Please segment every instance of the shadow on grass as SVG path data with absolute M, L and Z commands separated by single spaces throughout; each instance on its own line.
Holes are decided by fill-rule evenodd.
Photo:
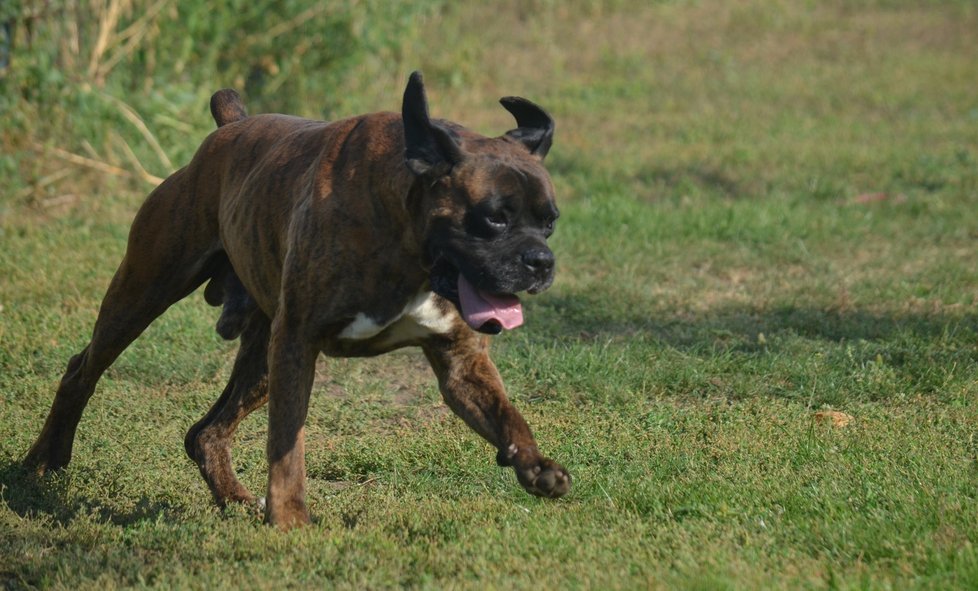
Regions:
M 90 515 L 117 526 L 127 526 L 143 521 L 155 521 L 162 515 L 169 519 L 178 519 L 185 511 L 166 502 L 141 496 L 131 510 L 121 511 L 105 507 L 101 499 L 77 496 L 68 492 L 78 489 L 71 484 L 72 477 L 69 472 L 63 471 L 43 476 L 39 476 L 23 468 L 18 462 L 8 462 L 0 465 L 0 489 L 3 493 L 2 500 L 9 510 L 23 518 L 35 518 L 42 515 L 50 517 L 53 522 L 62 526 L 67 525 L 82 515 Z
M 533 339 L 620 340 L 634 338 L 655 340 L 679 349 L 698 349 L 726 342 L 743 343 L 757 342 L 758 336 L 792 335 L 807 339 L 831 342 L 892 340 L 902 336 L 929 342 L 940 340 L 973 340 L 978 334 L 978 313 L 970 309 L 962 309 L 961 313 L 937 312 L 880 313 L 863 310 L 837 310 L 785 305 L 769 308 L 734 305 L 718 307 L 701 314 L 678 314 L 667 311 L 638 314 L 609 309 L 594 297 L 573 294 L 550 296 L 541 308 L 544 317 L 535 324 Z

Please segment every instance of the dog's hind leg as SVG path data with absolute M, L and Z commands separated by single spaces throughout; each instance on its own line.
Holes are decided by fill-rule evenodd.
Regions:
M 220 250 L 216 228 L 195 228 L 185 235 L 175 236 L 169 223 L 173 214 L 186 206 L 183 175 L 178 172 L 165 181 L 147 200 L 133 222 L 126 254 L 103 299 L 90 343 L 69 361 L 41 433 L 24 458 L 24 466 L 39 473 L 60 468 L 69 463 L 77 426 L 99 378 L 132 341 L 171 305 L 190 294 L 213 273 L 214 254 Z
M 253 502 L 256 498 L 236 479 L 232 465 L 230 448 L 234 431 L 246 416 L 266 403 L 268 399 L 268 362 L 267 357 L 270 322 L 264 314 L 256 308 L 244 322 L 239 349 L 229 382 L 218 400 L 204 417 L 190 429 L 185 439 L 185 448 L 189 457 L 196 462 L 218 505 L 223 507 L 229 502 Z
M 61 468 L 70 462 L 77 425 L 101 375 L 139 334 L 171 305 L 193 290 L 189 279 L 178 289 L 152 291 L 158 284 L 147 279 L 143 270 L 133 269 L 134 265 L 127 257 L 115 276 L 103 301 L 91 340 L 87 346 L 70 360 L 41 433 L 24 460 L 24 465 L 40 473 Z

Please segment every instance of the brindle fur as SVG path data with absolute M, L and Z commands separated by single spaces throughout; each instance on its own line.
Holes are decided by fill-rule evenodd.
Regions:
M 429 121 L 420 75 L 413 75 L 406 92 L 404 114 L 378 113 L 328 123 L 281 115 L 248 116 L 234 91 L 220 91 L 211 101 L 218 129 L 206 138 L 190 163 L 170 176 L 150 194 L 133 221 L 125 256 L 105 295 L 90 343 L 70 360 L 41 433 L 23 462 L 40 474 L 69 464 L 76 427 L 102 373 L 155 318 L 210 279 L 205 295 L 210 304 L 225 306 L 217 329 L 228 339 L 240 335 L 240 347 L 227 387 L 208 413 L 189 430 L 185 441 L 187 454 L 196 462 L 218 505 L 257 500 L 235 477 L 229 450 L 236 427 L 249 413 L 269 402 L 266 521 L 284 529 L 310 521 L 305 502 L 304 428 L 317 355 L 368 356 L 405 346 L 420 346 L 432 366 L 447 405 L 498 450 L 498 463 L 514 467 L 520 484 L 533 494 L 558 498 L 570 489 L 567 470 L 540 454 L 527 423 L 507 399 L 500 377 L 488 354 L 489 340 L 465 324 L 450 297 L 432 296 L 445 328 L 439 332 L 420 331 L 404 313 L 406 304 L 432 288 L 435 256 L 444 256 L 487 277 L 516 290 L 546 288 L 552 277 L 552 257 L 543 243 L 556 216 L 550 179 L 541 164 L 551 137 L 535 129 L 533 103 L 505 104 L 527 126 L 491 140 L 444 121 Z M 504 193 L 519 206 L 508 233 L 493 240 L 486 253 L 467 253 L 467 245 L 488 242 L 468 235 L 473 210 Z M 386 329 L 359 341 L 338 336 L 360 313 Z M 503 252 L 518 256 L 532 246 L 536 251 L 519 278 L 512 260 L 489 260 Z M 428 139 L 420 149 L 410 136 L 420 128 Z M 541 252 L 550 257 L 545 267 L 535 263 Z

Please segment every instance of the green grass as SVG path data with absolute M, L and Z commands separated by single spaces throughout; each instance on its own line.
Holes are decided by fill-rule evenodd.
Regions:
M 387 14 L 372 1 L 319 16 L 351 50 L 348 59 L 306 58 L 304 51 L 334 51 L 309 29 L 249 45 L 221 26 L 254 26 L 252 8 L 231 22 L 200 20 L 229 56 L 282 59 L 249 94 L 253 108 L 331 117 L 396 107 L 408 71 L 425 70 L 433 112 L 495 135 L 512 125 L 495 98 L 520 93 L 550 108 L 558 122 L 556 145 L 549 158 L 563 213 L 554 240 L 559 278 L 550 292 L 525 300 L 527 326 L 494 340 L 494 360 L 545 451 L 575 475 L 573 492 L 556 503 L 526 496 L 509 471 L 495 468 L 492 451 L 446 409 L 420 353 L 407 351 L 372 360 L 323 360 L 306 430 L 312 527 L 281 535 L 242 507 L 219 513 L 182 446 L 183 434 L 221 392 L 235 349 L 214 335 L 215 311 L 194 294 L 154 324 L 106 374 L 81 424 L 71 467 L 37 481 L 16 464 L 39 430 L 66 361 L 87 342 L 102 294 L 123 252 L 129 222 L 151 183 L 67 164 L 49 152 L 55 146 L 138 174 L 119 137 L 153 176 L 167 174 L 155 149 L 103 94 L 127 100 L 177 167 L 211 128 L 205 109 L 208 94 L 248 72 L 186 43 L 183 74 L 168 69 L 163 31 L 97 86 L 76 71 L 45 66 L 43 27 L 34 54 L 17 53 L 3 83 L 0 229 L 0 586 L 15 588 L 387 588 L 971 589 L 978 587 L 978 99 L 978 11 L 970 2 L 660 2 L 536 1 L 476 5 L 428 3 Z M 242 480 L 256 492 L 265 487 L 264 413 L 258 412 L 240 429 L 234 458 Z M 813 414 L 823 408 L 844 411 L 854 418 L 845 429 L 815 424 Z

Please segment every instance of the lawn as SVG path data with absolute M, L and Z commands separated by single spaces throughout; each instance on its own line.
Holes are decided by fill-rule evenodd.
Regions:
M 249 588 L 938 589 L 978 589 L 978 34 L 978 8 L 972 2 L 602 1 L 465 3 L 335 3 L 327 11 L 297 0 L 286 17 L 250 4 L 220 18 L 260 19 L 267 36 L 212 36 L 237 66 L 178 42 L 214 25 L 177 10 L 180 1 L 133 2 L 114 28 L 143 23 L 97 59 L 65 60 L 62 29 L 42 14 L 33 47 L 17 44 L 0 82 L 0 419 L 0 586 L 11 588 Z M 322 359 L 307 424 L 308 501 L 314 525 L 285 534 L 262 525 L 260 515 L 242 506 L 219 512 L 183 447 L 183 435 L 221 392 L 236 350 L 213 332 L 218 313 L 194 293 L 159 320 L 107 371 L 81 423 L 71 466 L 39 480 L 24 473 L 18 463 L 39 431 L 68 358 L 87 343 L 101 297 L 123 253 L 130 220 L 155 181 L 185 163 L 212 127 L 205 101 L 220 86 L 247 88 L 252 110 L 286 110 L 307 116 L 334 118 L 372 110 L 396 110 L 408 72 L 425 71 L 432 112 L 494 136 L 513 126 L 497 97 L 523 94 L 549 109 L 558 123 L 549 160 L 562 214 L 551 243 L 558 258 L 557 281 L 548 292 L 524 299 L 527 325 L 494 339 L 494 360 L 545 452 L 575 476 L 572 492 L 558 502 L 530 497 L 494 461 L 494 452 L 445 408 L 421 352 L 406 350 L 371 360 Z M 236 439 L 235 466 L 252 491 L 264 490 L 266 421 L 263 410 L 245 421 Z M 816 420 L 825 410 L 846 413 L 846 425 Z

